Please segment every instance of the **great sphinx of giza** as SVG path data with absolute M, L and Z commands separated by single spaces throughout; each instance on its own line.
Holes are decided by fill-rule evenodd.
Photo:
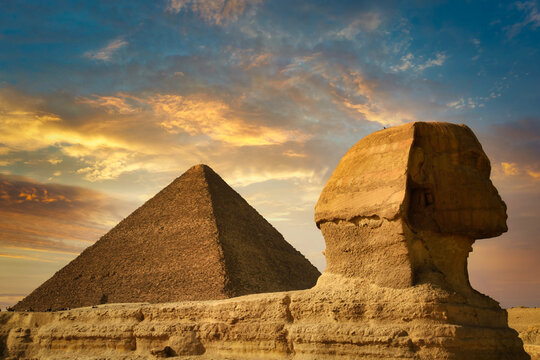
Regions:
M 506 208 L 490 180 L 490 163 L 473 133 L 467 126 L 442 123 L 413 123 L 376 132 L 359 141 L 342 159 L 323 190 L 315 209 L 315 220 L 326 240 L 327 267 L 313 289 L 252 295 L 223 300 L 154 304 L 114 304 L 54 313 L 0 313 L 0 350 L 5 358 L 150 358 L 154 356 L 176 356 L 182 359 L 364 359 L 529 359 L 516 332 L 507 326 L 507 314 L 496 301 L 471 289 L 467 272 L 467 257 L 475 240 L 497 236 L 506 230 Z

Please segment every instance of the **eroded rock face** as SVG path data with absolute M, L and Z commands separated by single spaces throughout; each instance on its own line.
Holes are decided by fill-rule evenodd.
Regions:
M 96 309 L 86 308 L 56 313 L 0 313 L 0 346 L 6 358 L 150 358 L 158 356 L 177 356 L 184 359 L 377 359 L 529 359 L 516 332 L 508 327 L 507 314 L 495 301 L 470 288 L 466 267 L 468 254 L 475 239 L 497 235 L 506 230 L 505 207 L 489 179 L 489 162 L 471 131 L 463 126 L 448 124 L 414 123 L 374 133 L 359 142 L 344 156 L 322 193 L 315 211 L 315 219 L 325 238 L 328 267 L 313 288 L 308 290 L 252 295 L 224 300 L 159 304 L 104 305 Z

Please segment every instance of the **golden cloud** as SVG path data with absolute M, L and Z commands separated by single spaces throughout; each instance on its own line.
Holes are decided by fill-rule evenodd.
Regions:
M 91 150 L 102 147 L 117 147 L 126 148 L 130 145 L 103 134 L 93 134 L 85 129 L 67 128 L 64 120 L 59 115 L 42 110 L 43 101 L 33 99 L 20 94 L 15 95 L 22 97 L 24 101 L 13 103 L 9 101 L 14 95 L 6 96 L 6 91 L 0 93 L 0 111 L 3 115 L 0 121 L 0 142 L 12 151 L 24 150 L 31 151 L 53 145 L 72 144 L 80 144 Z
M 249 114 L 235 111 L 223 102 L 214 100 L 206 100 L 195 97 L 187 98 L 177 95 L 157 95 L 148 99 L 147 103 L 151 106 L 155 114 L 165 119 L 159 124 L 172 133 L 184 131 L 192 135 L 204 134 L 215 140 L 219 140 L 235 146 L 255 146 L 281 144 L 289 141 L 302 142 L 308 140 L 310 136 L 294 130 L 288 130 L 249 123 L 243 118 L 257 117 L 257 114 Z
M 508 176 L 517 175 L 520 173 L 520 172 L 516 163 L 502 162 L 501 163 L 501 167 L 504 174 Z
M 19 151 L 36 151 L 53 146 L 64 155 L 75 159 L 82 165 L 74 171 L 90 181 L 113 179 L 125 173 L 141 170 L 156 172 L 170 171 L 179 158 L 185 159 L 187 166 L 201 158 L 196 147 L 220 146 L 224 147 L 263 146 L 281 144 L 288 142 L 303 143 L 311 137 L 297 130 L 265 125 L 264 114 L 241 110 L 238 104 L 232 105 L 220 100 L 200 95 L 152 94 L 139 96 L 123 93 L 105 96 L 97 95 L 73 99 L 72 105 L 79 108 L 79 113 L 84 114 L 82 119 L 73 119 L 46 110 L 46 104 L 43 100 L 5 89 L 0 89 L 0 110 L 4 116 L 0 120 L 0 141 L 3 155 Z M 55 155 L 51 159 L 33 160 L 48 162 L 52 165 L 59 165 L 64 159 Z M 13 159 L 0 159 L 0 165 L 7 166 L 13 163 Z M 59 168 L 50 173 L 70 173 Z
M 299 131 L 272 127 L 250 122 L 249 119 L 261 120 L 262 114 L 249 113 L 234 109 L 228 104 L 222 101 L 208 98 L 199 95 L 184 96 L 172 94 L 156 94 L 143 97 L 136 97 L 120 93 L 115 96 L 95 96 L 91 98 L 81 98 L 77 101 L 96 107 L 105 109 L 105 111 L 125 114 L 137 112 L 143 113 L 148 118 L 154 119 L 157 124 L 168 132 L 174 134 L 184 132 L 192 136 L 205 135 L 214 140 L 222 141 L 233 146 L 257 146 L 279 144 L 290 141 L 301 142 L 308 140 L 310 136 Z M 129 100 L 133 104 L 128 104 Z

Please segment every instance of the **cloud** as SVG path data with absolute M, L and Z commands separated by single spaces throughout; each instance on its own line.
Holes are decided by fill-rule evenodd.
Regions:
M 528 177 L 528 180 L 533 180 L 533 182 L 540 179 L 540 164 L 537 162 L 532 163 L 518 164 L 514 162 L 508 163 L 510 162 L 500 162 L 500 171 L 506 176 L 516 176 L 520 175 L 526 178 Z M 496 166 L 496 172 L 498 169 Z
M 186 133 L 192 136 L 203 134 L 215 140 L 222 141 L 234 146 L 259 146 L 284 143 L 290 141 L 296 141 L 301 142 L 307 140 L 310 136 L 294 130 L 289 130 L 260 125 L 248 120 L 262 116 L 260 114 L 247 112 L 232 108 L 229 104 L 217 99 L 210 99 L 202 95 L 183 96 L 174 94 L 154 94 L 144 97 L 136 97 L 123 94 L 112 96 L 100 97 L 96 96 L 92 99 L 80 99 L 80 103 L 88 103 L 95 107 L 103 108 L 109 112 L 127 114 L 138 112 L 134 108 L 126 103 L 126 99 L 134 99 L 139 107 L 140 111 L 155 119 L 158 125 L 170 133 L 176 134 L 180 132 Z
M 77 103 L 85 104 L 89 104 L 93 107 L 104 109 L 107 113 L 112 114 L 132 114 L 140 110 L 132 103 L 128 103 L 134 98 L 124 93 L 119 93 L 118 96 L 101 96 L 81 97 L 77 99 Z
M 355 19 L 349 23 L 346 27 L 340 30 L 335 33 L 335 37 L 339 38 L 343 38 L 348 40 L 352 40 L 359 34 L 363 31 L 373 31 L 377 29 L 381 23 L 381 15 L 376 12 L 364 12 L 357 15 Z
M 3 88 L 0 92 L 0 110 L 5 115 L 0 121 L 0 142 L 7 148 L 4 152 L 5 165 L 14 164 L 16 154 L 22 152 L 34 152 L 56 149 L 59 153 L 43 161 L 58 168 L 51 170 L 51 174 L 78 174 L 90 181 L 99 181 L 115 179 L 125 174 L 144 170 L 155 173 L 169 172 L 175 169 L 180 158 L 188 166 L 207 158 L 215 152 L 222 153 L 232 147 L 251 147 L 277 145 L 289 143 L 304 143 L 312 137 L 309 133 L 296 129 L 288 124 L 274 124 L 265 112 L 237 101 L 231 102 L 205 95 L 194 94 L 187 96 L 168 93 L 154 93 L 135 95 L 123 93 L 103 96 L 97 95 L 87 97 L 67 98 L 67 105 L 80 116 L 57 114 L 48 109 L 44 100 Z M 73 161 L 76 161 L 77 167 L 73 169 Z
M 75 255 L 97 239 L 123 216 L 131 204 L 114 198 L 108 195 L 84 188 L 55 184 L 49 184 L 41 183 L 29 178 L 11 175 L 0 174 L 0 251 L 0 256 L 15 259 L 48 262 L 52 261 L 46 254 L 62 254 Z M 32 254 L 27 253 L 32 250 Z
M 264 51 L 259 53 L 251 49 L 236 49 L 238 50 L 231 51 L 230 58 L 231 63 L 238 66 L 246 71 L 265 66 L 269 66 L 272 62 L 274 56 L 272 53 Z
M 466 99 L 462 97 L 462 98 L 458 99 L 458 100 L 447 103 L 446 105 L 448 108 L 452 108 L 457 110 L 466 109 L 474 109 L 478 107 L 484 107 L 485 103 L 484 102 L 480 102 L 481 100 L 488 101 L 489 101 L 489 98 L 478 98 L 474 99 L 470 97 Z
M 281 73 L 286 76 L 277 87 L 280 92 L 286 92 L 295 87 L 302 88 L 303 92 L 295 96 L 311 96 L 311 99 L 299 99 L 295 101 L 304 107 L 308 104 L 318 109 L 326 106 L 341 114 L 346 118 L 349 117 L 358 121 L 367 121 L 381 124 L 381 126 L 396 125 L 409 121 L 419 120 L 414 108 L 418 109 L 424 107 L 400 91 L 395 92 L 398 88 L 391 84 L 398 79 L 390 79 L 381 74 L 382 80 L 372 76 L 368 77 L 356 68 L 352 66 L 336 65 L 325 59 L 325 54 L 316 53 L 311 55 L 297 58 L 282 69 Z M 329 104 L 323 105 L 323 98 L 328 98 Z M 406 101 L 397 100 L 407 98 Z
M 288 150 L 284 152 L 283 151 L 283 155 L 290 157 L 297 157 L 304 158 L 308 156 L 306 154 L 294 152 L 293 150 Z
M 104 47 L 100 49 L 84 53 L 84 57 L 95 60 L 106 61 L 111 61 L 113 56 L 124 46 L 128 45 L 128 42 L 120 38 L 118 38 L 111 41 Z
M 514 3 L 514 6 L 519 10 L 523 12 L 525 16 L 523 20 L 512 25 L 504 28 L 506 32 L 508 38 L 511 39 L 519 34 L 522 30 L 528 26 L 535 30 L 540 27 L 540 14 L 538 10 L 537 2 L 533 0 L 532 1 L 518 2 Z
M 421 72 L 429 68 L 437 66 L 442 66 L 446 60 L 447 56 L 441 52 L 435 54 L 435 58 L 428 59 L 428 60 L 422 63 L 415 63 L 413 54 L 409 52 L 401 58 L 401 64 L 392 66 L 391 69 L 392 71 L 397 72 L 411 70 L 409 71 Z
M 510 176 L 519 174 L 519 170 L 516 163 L 501 162 L 501 166 L 502 170 L 505 175 Z
M 10 294 L 0 294 L 0 306 L 11 306 L 69 262 L 114 226 L 125 216 L 134 209 L 136 204 L 105 193 L 80 187 L 40 182 L 30 178 L 0 173 L 0 281 L 5 291 L 14 292 Z
M 126 119 L 112 118 L 113 114 L 106 120 L 101 114 L 85 115 L 86 121 L 81 123 L 75 119 L 65 118 L 46 109 L 47 105 L 43 99 L 33 97 L 7 89 L 0 89 L 0 111 L 3 115 L 0 121 L 0 142 L 9 149 L 8 153 L 31 152 L 53 147 L 59 150 L 63 155 L 78 159 L 82 163 L 97 167 L 99 171 L 103 172 L 103 178 L 110 178 L 123 172 L 132 170 L 135 162 L 140 167 L 144 167 L 144 158 L 156 154 L 156 148 L 152 144 L 141 141 L 131 141 L 119 133 L 142 121 L 141 119 Z M 55 157 L 47 160 L 53 165 L 60 163 L 62 159 Z M 111 105 L 107 103 L 103 107 L 107 113 Z M 148 169 L 155 169 L 155 164 L 147 164 Z M 70 105 L 76 108 L 77 104 L 74 99 Z M 94 171 L 94 177 L 88 175 L 88 179 L 97 179 Z
M 169 0 L 167 8 L 167 11 L 177 14 L 184 9 L 189 9 L 209 23 L 219 25 L 224 25 L 230 22 L 237 20 L 239 16 L 243 15 L 247 7 L 260 4 L 264 0 Z

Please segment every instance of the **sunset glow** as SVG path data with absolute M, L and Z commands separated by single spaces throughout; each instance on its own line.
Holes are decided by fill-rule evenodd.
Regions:
M 476 133 L 492 164 L 491 178 L 508 207 L 509 232 L 498 238 L 476 241 L 468 261 L 472 286 L 501 302 L 501 306 L 540 306 L 540 89 L 540 26 L 538 1 L 419 2 L 236 0 L 162 0 L 154 2 L 134 1 L 78 3 L 64 2 L 1 2 L 0 15 L 0 308 L 14 303 L 61 268 L 113 226 L 194 164 L 207 163 L 283 234 L 286 239 L 322 271 L 325 266 L 324 241 L 313 220 L 314 206 L 322 189 L 343 154 L 361 138 L 374 131 L 412 121 L 443 121 L 466 124 Z

